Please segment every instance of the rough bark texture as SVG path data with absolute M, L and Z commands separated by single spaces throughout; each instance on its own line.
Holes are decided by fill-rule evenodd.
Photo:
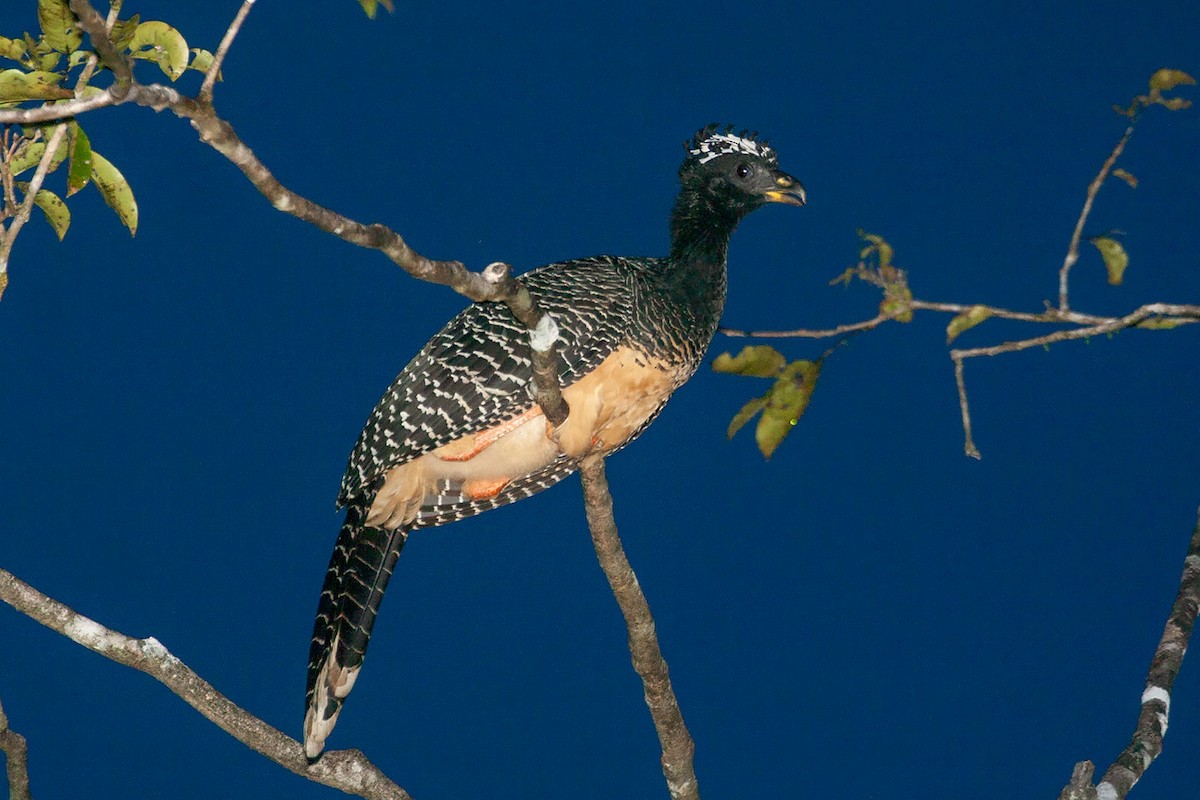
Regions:
M 596 552 L 626 622 L 633 667 L 643 681 L 645 701 L 650 711 L 662 748 L 661 764 L 671 796 L 674 800 L 699 800 L 699 792 L 693 764 L 694 742 L 686 727 L 671 685 L 668 668 L 658 644 L 654 621 L 647 602 L 621 544 L 613 515 L 613 503 L 606 477 L 603 457 L 590 456 L 582 462 L 580 471 L 588 523 Z

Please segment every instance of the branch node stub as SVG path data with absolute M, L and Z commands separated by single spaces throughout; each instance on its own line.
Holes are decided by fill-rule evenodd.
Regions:
M 511 267 L 507 263 L 497 261 L 489 264 L 482 272 L 485 281 L 494 286 L 500 285 L 510 277 Z

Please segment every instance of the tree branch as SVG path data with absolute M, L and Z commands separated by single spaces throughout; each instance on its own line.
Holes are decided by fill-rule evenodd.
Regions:
M 1089 760 L 1075 765 L 1071 781 L 1060 794 L 1060 800 L 1123 800 L 1155 759 L 1161 754 L 1168 723 L 1171 690 L 1182 663 L 1200 608 L 1200 510 L 1198 520 L 1190 541 L 1178 591 L 1159 643 L 1152 658 L 1141 699 L 1141 709 L 1130 743 L 1107 770 L 1099 784 L 1094 787 L 1090 783 L 1095 768 Z
M 606 478 L 604 460 L 602 456 L 588 456 L 582 461 L 580 471 L 588 523 L 596 553 L 626 622 L 633 667 L 643 681 L 644 696 L 660 740 L 662 769 L 673 800 L 699 800 L 699 792 L 693 764 L 694 743 L 686 727 L 670 682 L 668 668 L 657 641 L 655 626 L 649 606 L 624 552 L 613 517 L 613 502 Z
M 160 111 L 168 109 L 191 124 L 201 139 L 231 161 L 274 207 L 355 245 L 378 250 L 415 278 L 446 286 L 473 301 L 504 302 L 530 333 L 534 380 L 531 393 L 550 423 L 558 427 L 569 413 L 558 380 L 558 329 L 553 319 L 541 310 L 521 280 L 512 277 L 508 267 L 497 262 L 481 272 L 470 272 L 461 262 L 432 260 L 416 252 L 393 230 L 381 224 L 363 224 L 320 205 L 286 188 L 236 133 L 232 125 L 215 113 L 210 96 L 186 97 L 173 88 L 159 84 L 140 84 L 134 79 L 127 59 L 116 52 L 104 23 L 87 0 L 70 0 L 71 6 L 106 64 L 113 68 L 120 82 L 107 90 L 104 101 L 95 107 L 131 102 Z M 45 106 L 35 109 L 0 110 L 0 124 L 28 122 L 32 111 L 41 112 L 32 118 L 40 122 L 64 119 L 82 111 L 78 102 Z M 253 1 L 244 3 L 220 45 L 227 51 Z M 0 259 L 0 275 L 5 263 Z M 122 65 L 119 71 L 112 62 Z
M 107 628 L 43 594 L 6 571 L 0 568 L 0 599 L 22 613 L 90 650 L 118 663 L 146 673 L 160 682 L 211 721 L 238 740 L 276 763 L 305 778 L 371 800 L 411 800 L 411 796 L 387 777 L 358 750 L 345 750 L 326 753 L 320 761 L 310 765 L 304 755 L 302 745 L 230 701 L 153 638 L 135 639 Z
M 211 105 L 213 98 L 213 89 L 224 60 L 243 23 L 256 0 L 245 0 L 223 37 L 214 56 L 213 60 L 206 74 L 197 96 L 200 101 Z
M 27 744 L 25 738 L 11 729 L 2 705 L 0 705 L 0 750 L 5 754 L 10 800 L 31 800 L 27 758 Z
M 1079 258 L 1079 247 L 1084 226 L 1093 206 L 1096 197 L 1101 187 L 1132 134 L 1135 126 L 1130 124 L 1103 164 L 1099 172 L 1089 185 L 1085 201 L 1073 232 L 1069 247 L 1059 274 L 1059 309 L 1063 311 L 1069 310 L 1068 293 L 1068 278 L 1070 270 Z

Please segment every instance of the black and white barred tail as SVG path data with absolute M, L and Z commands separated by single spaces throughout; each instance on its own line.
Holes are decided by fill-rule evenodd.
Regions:
M 343 701 L 352 689 L 362 664 L 378 609 L 394 566 L 407 537 L 407 529 L 387 530 L 364 526 L 367 508 L 353 504 L 348 509 L 330 560 L 320 597 L 309 656 L 304 727 L 304 744 L 306 757 L 314 761 L 323 750 L 325 741 L 336 723 Z

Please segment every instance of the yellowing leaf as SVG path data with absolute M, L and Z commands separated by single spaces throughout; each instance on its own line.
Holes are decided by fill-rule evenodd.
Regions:
M 1108 284 L 1113 285 L 1118 285 L 1122 283 L 1124 271 L 1128 265 L 1129 259 L 1127 254 L 1120 242 L 1112 238 L 1101 236 L 1095 236 L 1088 240 L 1098 249 L 1104 261 L 1108 276 Z
M 0 36 L 0 56 L 15 61 L 21 61 L 26 53 L 26 48 L 23 41 Z
M 951 343 L 963 332 L 983 322 L 992 316 L 993 311 L 985 306 L 976 304 L 966 311 L 955 316 L 947 326 L 947 344 Z
M 1183 98 L 1174 97 L 1172 98 L 1159 98 L 1157 102 L 1169 110 L 1174 111 L 1189 108 L 1191 105 L 1191 101 Z
M 1159 330 L 1172 329 L 1178 327 L 1187 322 L 1187 320 L 1178 318 L 1171 318 L 1159 316 L 1147 318 L 1136 324 L 1136 327 L 1154 330 Z
M 913 318 L 912 301 L 912 291 L 904 284 L 891 284 L 886 287 L 884 298 L 879 307 L 881 312 L 900 322 L 911 322 Z
M 38 18 L 46 43 L 58 53 L 70 53 L 78 49 L 82 41 L 83 34 L 73 13 L 70 9 L 67 0 L 38 0 Z
M 62 77 L 53 72 L 36 71 L 28 72 L 18 69 L 0 70 L 0 103 L 19 102 L 30 100 L 49 100 L 70 98 L 74 95 L 70 90 L 57 86 Z
M 1132 188 L 1137 188 L 1138 184 L 1138 179 L 1123 168 L 1118 168 L 1112 171 L 1112 175 L 1124 181 Z
M 73 123 L 68 145 L 69 157 L 67 184 L 67 197 L 71 196 L 86 186 L 93 174 L 93 155 L 88 137 L 78 125 Z
M 1156 71 L 1149 80 L 1149 87 L 1152 94 L 1168 91 L 1180 85 L 1195 85 L 1197 80 L 1184 71 L 1164 68 Z
M 730 423 L 727 430 L 727 438 L 731 438 L 751 419 L 764 407 L 767 401 L 766 396 L 752 399 L 745 404 L 734 417 Z
M 376 15 L 378 6 L 381 5 L 391 13 L 394 13 L 394 8 L 392 0 L 359 0 L 361 6 L 369 18 L 374 19 Z
M 764 345 L 746 346 L 735 358 L 728 353 L 720 354 L 713 362 L 713 369 L 718 372 L 759 377 L 773 377 L 779 374 L 787 362 L 785 357 L 772 347 Z
M 880 235 L 868 233 L 859 228 L 858 235 L 869 244 L 860 250 L 860 259 L 866 259 L 873 253 L 877 254 L 880 268 L 885 269 L 891 266 L 894 251 L 891 245 Z
M 123 175 L 106 159 L 97 153 L 92 153 L 93 170 L 92 177 L 107 204 L 116 211 L 123 224 L 127 227 L 132 235 L 136 234 L 138 222 L 138 209 L 132 190 Z
M 61 241 L 64 237 L 70 224 L 70 213 L 68 208 L 61 198 L 52 192 L 42 189 L 34 197 L 34 203 L 41 209 L 49 223 Z M 23 191 L 28 191 L 29 186 L 28 182 L 17 182 L 17 187 Z
M 173 81 L 182 75 L 188 66 L 189 54 L 187 42 L 177 30 L 161 21 L 147 21 L 139 24 L 129 46 L 132 55 L 137 58 L 153 61 L 158 64 L 164 73 Z
M 765 458 L 770 458 L 804 413 L 811 398 L 821 367 L 821 362 L 801 361 L 790 363 L 765 397 L 765 404 L 755 432 L 756 443 Z

